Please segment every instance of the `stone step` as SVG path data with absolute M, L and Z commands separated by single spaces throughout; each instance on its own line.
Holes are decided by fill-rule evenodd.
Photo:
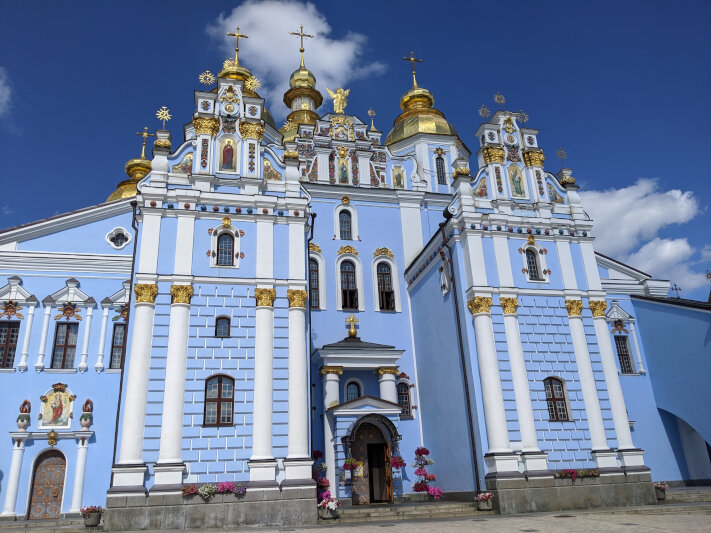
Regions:
M 431 502 L 427 503 L 411 503 L 396 505 L 378 506 L 350 507 L 342 510 L 339 519 L 321 520 L 320 524 L 337 523 L 354 523 L 396 521 L 414 519 L 423 519 L 476 516 L 480 514 L 494 514 L 490 512 L 479 512 L 476 503 L 468 502 Z
M 707 487 L 702 488 L 680 488 L 668 489 L 666 492 L 666 502 L 711 502 L 711 488 Z

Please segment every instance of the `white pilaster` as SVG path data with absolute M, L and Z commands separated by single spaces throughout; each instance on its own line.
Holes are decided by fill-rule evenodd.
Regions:
M 91 326 L 93 313 L 93 307 L 89 307 L 86 311 L 86 320 L 84 326 L 84 333 L 81 357 L 80 363 L 78 367 L 79 372 L 85 372 L 88 367 L 87 361 L 88 357 L 88 349 L 91 330 Z
M 269 220 L 257 220 L 257 246 L 256 269 L 257 278 L 273 278 L 274 247 L 273 240 L 273 223 Z
M 5 483 L 5 502 L 3 511 L 0 516 L 15 516 L 15 510 L 23 458 L 25 447 L 25 438 L 17 438 L 13 439 L 13 448 L 10 469 L 7 480 Z
M 339 386 L 339 377 L 342 373 L 342 367 L 321 367 L 324 401 L 324 413 L 323 417 L 324 429 L 324 459 L 327 469 L 327 477 L 333 490 L 336 491 L 337 483 L 335 456 L 335 448 L 333 440 L 333 427 L 334 421 L 332 416 L 328 412 L 329 408 L 340 403 Z
M 76 465 L 71 504 L 70 513 L 78 513 L 82 505 L 86 468 L 89 441 L 87 437 L 78 437 L 78 443 Z
M 493 233 L 492 239 L 493 243 L 499 280 L 499 285 L 502 287 L 512 287 L 514 286 L 510 255 L 507 236 L 498 233 Z
M 562 237 L 558 237 L 556 240 L 557 249 L 561 268 L 561 273 L 565 290 L 576 290 L 578 289 L 572 258 L 569 239 Z
M 103 308 L 101 330 L 98 350 L 97 357 L 97 361 L 94 367 L 98 374 L 105 368 L 104 360 L 106 333 L 108 322 L 109 306 Z M 126 330 L 125 334 L 129 333 Z
M 45 310 L 43 326 L 40 342 L 40 345 L 37 362 L 35 364 L 35 370 L 40 373 L 45 367 L 45 359 L 46 347 L 51 311 L 52 313 L 52 308 L 51 304 L 45 306 Z
M 424 195 L 423 193 L 415 193 L 411 191 L 396 191 L 400 209 L 400 216 L 402 229 L 403 249 L 405 264 L 409 264 L 419 253 L 422 249 L 423 245 L 422 225 L 420 204 Z
M 382 367 L 377 370 L 379 377 L 380 398 L 393 403 L 398 403 L 396 378 L 397 368 Z
M 20 362 L 17 369 L 21 372 L 25 372 L 28 368 L 27 359 L 28 361 L 29 345 L 31 336 L 31 332 L 34 314 L 36 305 L 33 305 L 29 307 L 27 319 L 25 326 L 25 334 L 24 336 Z
M 634 325 L 634 321 L 631 320 L 629 323 L 630 332 L 630 336 L 632 339 L 633 344 L 635 353 L 637 358 L 637 369 L 638 373 L 642 375 L 646 374 L 642 357 L 636 334 Z
M 175 256 L 174 259 L 174 273 L 178 275 L 190 275 L 192 270 L 194 231 L 195 216 L 192 211 L 187 213 L 183 211 L 178 216 Z

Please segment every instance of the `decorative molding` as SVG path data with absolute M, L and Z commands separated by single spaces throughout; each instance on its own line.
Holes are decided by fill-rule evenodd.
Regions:
M 341 203 L 344 205 L 349 205 L 350 203 L 350 198 L 348 195 L 344 195 L 341 199 Z
M 527 244 L 530 245 L 535 245 L 536 243 L 535 238 L 533 234 L 529 234 L 527 240 Z
M 212 136 L 214 136 L 218 133 L 220 126 L 219 120 L 215 117 L 207 118 L 195 117 L 192 122 L 196 135 L 205 134 Z
M 519 305 L 518 301 L 516 297 L 501 297 L 500 300 L 501 306 L 503 309 L 504 314 L 516 314 L 518 305 Z
M 544 166 L 545 156 L 543 150 L 539 149 L 532 150 L 524 150 L 523 155 L 524 163 L 527 167 L 531 167 L 535 166 L 542 167 Z
M 376 374 L 379 376 L 385 375 L 387 374 L 396 375 L 396 376 L 400 374 L 398 367 L 380 367 L 376 370 Z
M 172 298 L 172 304 L 186 304 L 190 305 L 191 298 L 193 294 L 193 287 L 190 285 L 172 285 L 170 291 Z
M 502 147 L 490 146 L 485 146 L 483 149 L 483 156 L 485 164 L 496 163 L 503 163 L 505 158 L 505 152 Z
M 457 178 L 459 176 L 470 176 L 470 169 L 466 167 L 461 167 L 455 169 L 452 174 L 452 178 L 453 180 Z
M 387 256 L 391 258 L 394 258 L 393 251 L 386 247 L 381 247 L 376 249 L 373 253 L 373 257 L 383 256 Z
M 254 294 L 258 307 L 272 307 L 274 300 L 276 296 L 276 292 L 274 288 L 269 289 L 263 288 L 256 288 Z
M 305 308 L 307 299 L 307 291 L 298 289 L 287 289 L 287 298 L 289 302 L 289 308 Z
M 603 300 L 601 301 L 595 301 L 591 300 L 589 303 L 589 306 L 592 312 L 593 317 L 606 317 L 605 313 L 607 306 L 607 302 Z
M 320 374 L 323 375 L 329 374 L 342 375 L 343 373 L 343 368 L 339 366 L 322 366 L 320 370 Z
M 345 245 L 345 246 L 340 247 L 337 253 L 337 255 L 350 254 L 358 256 L 358 252 L 357 251 L 353 246 L 349 245 Z
M 265 130 L 264 126 L 258 123 L 242 122 L 239 127 L 241 136 L 246 139 L 253 139 L 261 141 L 263 135 Z
M 223 228 L 227 228 L 231 227 L 231 220 L 229 217 L 225 216 L 222 220 L 222 226 Z
M 134 287 L 134 292 L 136 296 L 136 303 L 154 303 L 156 297 L 158 293 L 158 288 L 156 284 L 136 284 Z
M 168 139 L 159 139 L 155 141 L 153 145 L 154 149 L 160 149 L 171 150 L 171 141 Z
M 567 310 L 570 317 L 577 316 L 581 316 L 582 308 L 583 307 L 582 300 L 567 300 L 566 298 L 565 305 Z
M 467 307 L 472 315 L 482 313 L 490 313 L 490 309 L 492 305 L 492 298 L 490 297 L 477 296 L 467 301 Z
M 18 271 L 71 272 L 76 273 L 85 272 L 130 275 L 132 268 L 132 255 L 94 254 L 51 252 L 37 252 L 14 250 L 12 251 L 0 251 L 0 263 L 6 271 L 14 272 Z
M 318 253 L 322 253 L 320 246 L 315 243 L 311 242 L 309 244 L 309 251 L 317 252 Z

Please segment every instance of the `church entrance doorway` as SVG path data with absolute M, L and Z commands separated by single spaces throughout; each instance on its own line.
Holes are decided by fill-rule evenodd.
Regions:
M 48 450 L 41 454 L 36 461 L 33 475 L 28 516 L 29 520 L 42 519 L 54 519 L 58 517 L 61 511 L 62 497 L 66 468 L 66 461 L 64 455 L 57 450 Z
M 353 504 L 358 505 L 374 503 L 393 503 L 393 485 L 391 463 L 391 448 L 381 430 L 373 424 L 365 423 L 358 427 L 351 448 L 352 457 L 360 462 L 358 468 L 352 472 L 352 486 Z

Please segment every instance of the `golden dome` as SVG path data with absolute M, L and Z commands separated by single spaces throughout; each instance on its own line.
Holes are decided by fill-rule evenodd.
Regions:
M 151 162 L 144 158 L 136 158 L 128 161 L 125 166 L 125 171 L 130 178 L 119 183 L 116 190 L 107 198 L 107 202 L 136 196 L 137 192 L 137 183 L 151 171 Z
M 316 87 L 316 82 L 315 77 L 311 71 L 305 68 L 303 62 L 300 67 L 291 74 L 289 82 L 291 88 L 312 88 L 312 89 Z
M 444 114 L 434 108 L 434 97 L 430 91 L 415 85 L 405 93 L 400 100 L 401 114 L 395 119 L 393 127 L 386 139 L 385 145 L 391 145 L 419 133 L 423 133 L 458 136 L 454 127 L 445 119 Z
M 233 60 L 228 59 L 224 61 L 223 65 L 223 69 L 219 72 L 218 77 L 222 78 L 226 78 L 244 81 L 248 80 L 252 76 L 251 72 L 246 68 L 240 65 Z
M 298 97 L 303 97 L 313 102 L 313 109 L 310 109 L 311 104 L 306 102 L 306 107 L 292 111 L 287 117 L 287 122 L 278 130 L 282 133 L 284 141 L 290 141 L 294 139 L 298 132 L 299 124 L 315 124 L 320 117 L 315 111 L 323 103 L 323 97 L 320 92 L 316 89 L 316 79 L 312 72 L 305 67 L 302 55 L 300 67 L 292 73 L 289 80 L 290 88 L 284 95 L 283 100 L 286 106 L 292 109 L 292 104 Z

